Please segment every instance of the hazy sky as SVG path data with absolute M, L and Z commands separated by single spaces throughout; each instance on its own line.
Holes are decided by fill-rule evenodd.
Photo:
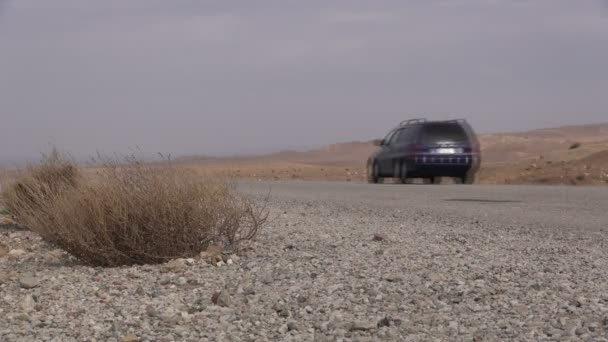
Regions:
M 75 155 L 128 150 L 138 145 L 143 151 L 179 154 L 219 154 L 252 153 L 379 137 L 402 119 L 421 116 L 433 118 L 467 117 L 479 132 L 522 130 L 529 128 L 608 121 L 608 3 L 600 0 L 343 0 L 253 1 L 151 0 L 0 0 L 0 160 L 37 156 L 51 143 Z

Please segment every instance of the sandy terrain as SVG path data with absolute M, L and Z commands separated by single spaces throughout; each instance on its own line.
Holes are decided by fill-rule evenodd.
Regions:
M 480 135 L 484 160 L 478 181 L 483 184 L 555 184 L 608 185 L 608 124 L 575 126 L 538 130 L 521 133 L 512 133 Z M 334 180 L 358 182 L 365 182 L 365 160 L 377 148 L 369 142 L 350 142 L 327 146 L 319 149 L 305 152 L 285 152 L 257 157 L 213 159 L 191 157 L 179 159 L 182 164 L 202 172 L 208 172 L 236 177 L 263 180 Z M 577 148 L 571 148 L 575 144 L 579 144 Z
M 573 126 L 538 130 L 527 132 L 480 135 L 483 157 L 483 164 L 477 180 L 482 184 L 557 184 L 580 185 L 608 185 L 608 123 L 595 125 Z M 228 176 L 240 179 L 271 180 L 319 180 L 361 182 L 365 181 L 365 161 L 377 148 L 369 142 L 349 142 L 331 145 L 305 152 L 288 151 L 267 155 L 231 158 L 184 157 L 175 160 L 181 165 L 195 170 L 200 173 Z M 6 185 L 14 176 L 16 172 L 0 171 L 0 186 Z M 577 148 L 570 148 L 575 144 L 579 144 Z

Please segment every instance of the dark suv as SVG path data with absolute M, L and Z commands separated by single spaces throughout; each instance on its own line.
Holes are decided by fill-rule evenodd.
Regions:
M 369 183 L 378 183 L 389 177 L 397 179 L 400 183 L 406 183 L 409 178 L 423 178 L 424 183 L 439 183 L 442 177 L 454 177 L 463 184 L 473 184 L 481 162 L 480 147 L 477 137 L 470 125 L 464 119 L 444 121 L 428 121 L 424 119 L 414 119 L 404 121 L 397 127 L 390 131 L 385 138 L 374 142 L 380 149 L 367 160 L 367 174 Z

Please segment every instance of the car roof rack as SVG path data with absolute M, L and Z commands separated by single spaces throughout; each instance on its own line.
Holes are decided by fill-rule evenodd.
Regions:
M 405 126 L 414 124 L 427 122 L 427 119 L 422 118 L 418 118 L 416 119 L 411 119 L 402 121 L 399 126 Z
M 467 123 L 467 119 L 459 119 L 439 120 L 434 120 L 430 121 L 424 118 L 418 118 L 414 119 L 410 119 L 402 121 L 399 125 L 399 127 L 407 126 L 422 123 L 432 122 L 441 123 Z

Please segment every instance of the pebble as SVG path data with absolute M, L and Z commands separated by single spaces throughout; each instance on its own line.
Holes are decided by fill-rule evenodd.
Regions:
M 226 307 L 230 306 L 232 301 L 231 296 L 226 292 L 228 291 L 223 290 L 218 293 L 214 303 L 215 304 L 222 307 Z
M 121 342 L 138 342 L 139 340 L 139 339 L 136 335 L 132 334 L 129 334 L 121 338 Z
M 356 321 L 351 324 L 350 330 L 353 331 L 366 331 L 371 330 L 376 328 L 376 324 L 370 321 Z
M 187 267 L 186 261 L 183 259 L 173 259 L 166 263 L 163 267 L 166 272 L 179 272 L 185 270 Z
M 298 325 L 297 322 L 293 321 L 292 321 L 288 323 L 287 322 L 287 326 L 289 330 L 289 331 L 300 330 Z
M 377 233 L 373 235 L 373 241 L 381 242 L 382 241 L 386 240 L 385 236 L 381 234 Z
M 4 272 L 0 271 L 0 285 L 1 285 L 8 282 L 10 278 L 8 274 Z
M 20 306 L 23 311 L 27 313 L 34 311 L 36 303 L 32 296 L 33 295 L 28 294 L 20 301 Z
M 26 251 L 22 249 L 12 249 L 8 254 L 9 257 L 11 257 L 15 258 L 20 257 L 26 254 Z
M 21 288 L 26 289 L 31 289 L 35 288 L 39 286 L 39 280 L 36 278 L 32 276 L 25 276 L 20 278 L 19 279 L 19 284 Z
M 0 243 L 0 257 L 3 257 L 9 254 L 10 249 L 9 248 L 7 245 Z
M 221 254 L 225 263 L 232 260 L 232 266 L 219 268 L 208 266 L 200 259 L 176 259 L 160 265 L 140 265 L 110 268 L 90 267 L 58 251 L 30 231 L 0 232 L 0 243 L 23 250 L 27 258 L 0 258 L 0 341 L 46 341 L 81 340 L 94 341 L 381 341 L 454 340 L 473 341 L 530 340 L 573 340 L 602 341 L 608 328 L 608 262 L 604 257 L 608 236 L 590 229 L 572 232 L 567 229 L 526 223 L 509 217 L 490 222 L 483 214 L 509 207 L 501 204 L 484 204 L 477 218 L 460 217 L 460 208 L 471 205 L 453 202 L 454 210 L 446 215 L 431 215 L 427 209 L 391 202 L 361 202 L 356 196 L 338 201 L 321 198 L 307 201 L 286 196 L 270 203 L 274 221 L 240 249 Z M 390 241 L 375 243 L 369 228 L 380 230 Z M 32 288 L 23 287 L 23 278 L 32 277 Z M 215 264 L 217 253 L 211 251 L 205 256 Z M 59 258 L 45 258 L 52 254 Z

